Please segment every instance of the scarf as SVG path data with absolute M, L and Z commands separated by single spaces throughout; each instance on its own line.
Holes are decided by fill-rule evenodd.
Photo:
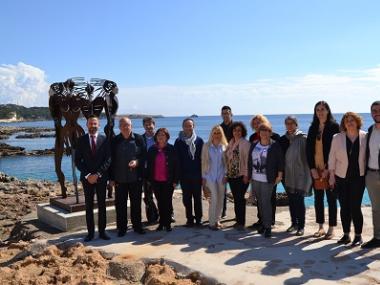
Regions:
M 193 132 L 191 136 L 189 137 L 186 136 L 183 131 L 180 131 L 179 136 L 179 137 L 182 141 L 186 143 L 186 144 L 189 148 L 189 152 L 193 161 L 195 158 L 196 148 L 195 141 L 197 137 L 197 136 L 193 130 Z

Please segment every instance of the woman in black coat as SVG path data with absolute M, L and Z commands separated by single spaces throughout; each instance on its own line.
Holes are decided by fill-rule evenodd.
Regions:
M 331 112 L 331 110 L 327 102 L 323 101 L 320 101 L 315 104 L 313 120 L 309 129 L 307 139 L 306 150 L 307 158 L 313 180 L 322 182 L 319 184 L 327 184 L 323 181 L 328 181 L 328 177 L 329 173 L 328 168 L 328 160 L 332 139 L 335 133 L 339 133 L 339 126 L 336 122 Z M 313 186 L 315 197 L 314 202 L 316 217 L 316 221 L 319 225 L 317 232 L 315 232 L 314 237 L 323 237 L 330 240 L 333 236 L 333 230 L 337 223 L 337 199 L 335 191 L 327 186 L 317 187 L 315 181 Z M 323 227 L 325 221 L 324 212 L 324 196 L 325 192 L 327 197 L 329 216 L 329 228 L 326 234 Z
M 171 215 L 173 211 L 172 198 L 174 190 L 178 182 L 179 176 L 178 170 L 179 166 L 177 154 L 174 146 L 168 143 L 170 136 L 168 130 L 165 128 L 159 128 L 155 134 L 154 137 L 156 143 L 152 146 L 150 148 L 147 155 L 147 176 L 152 186 L 154 194 L 157 200 L 159 213 L 159 225 L 156 231 L 160 231 L 165 228 L 168 232 L 172 230 L 171 225 Z

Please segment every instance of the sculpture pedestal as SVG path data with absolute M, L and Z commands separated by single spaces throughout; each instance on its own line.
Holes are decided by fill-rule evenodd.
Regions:
M 52 198 L 49 203 L 37 204 L 37 216 L 40 221 L 48 225 L 63 231 L 73 231 L 82 229 L 86 229 L 86 221 L 84 197 L 82 194 L 79 198 L 79 204 L 76 204 L 76 196 L 65 198 Z M 106 202 L 107 224 L 111 224 L 116 222 L 116 213 L 113 199 L 107 199 Z M 98 212 L 96 200 L 94 202 L 94 222 L 96 226 L 98 223 Z M 128 214 L 129 212 L 129 200 L 128 202 Z
M 71 213 L 75 212 L 84 211 L 85 211 L 85 200 L 84 195 L 79 195 L 79 202 L 77 205 L 76 201 L 76 197 L 74 196 L 70 196 L 66 198 L 59 197 L 51 198 L 50 201 L 50 205 L 52 205 L 63 209 Z M 115 205 L 114 204 L 114 198 L 110 199 L 106 198 L 106 205 L 107 207 Z M 97 203 L 96 196 L 95 194 L 94 203 L 94 209 L 98 208 L 97 207 Z

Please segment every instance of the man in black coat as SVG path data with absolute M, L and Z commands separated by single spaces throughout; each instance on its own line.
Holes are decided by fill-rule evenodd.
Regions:
M 127 201 L 129 195 L 130 203 L 130 208 L 132 225 L 135 232 L 141 234 L 146 233 L 142 227 L 141 216 L 142 185 L 144 174 L 146 151 L 146 146 L 141 135 L 132 132 L 132 122 L 128 117 L 124 117 L 119 120 L 120 134 L 113 138 L 112 143 L 112 162 L 110 174 L 111 178 L 110 184 L 115 186 L 115 202 L 117 221 L 118 237 L 126 235 L 128 218 L 127 213 Z
M 233 121 L 232 118 L 233 116 L 232 111 L 230 106 L 223 106 L 221 109 L 221 114 L 223 121 L 220 125 L 222 128 L 228 143 L 232 138 L 233 136 L 232 133 L 232 125 Z M 227 183 L 225 187 L 223 206 L 221 218 L 226 218 L 227 204 L 227 198 L 226 194 L 227 190 Z
M 99 119 L 94 116 L 90 116 L 87 121 L 88 134 L 86 134 L 79 138 L 77 147 L 75 153 L 75 163 L 77 167 L 81 172 L 80 179 L 82 183 L 84 191 L 86 208 L 86 219 L 88 234 L 84 240 L 86 242 L 91 241 L 94 237 L 95 228 L 93 211 L 94 205 L 94 195 L 97 194 L 98 214 L 98 224 L 99 238 L 106 240 L 110 239 L 105 231 L 106 225 L 106 188 L 108 177 L 108 169 L 111 163 L 111 155 L 110 146 L 107 139 L 104 135 L 98 134 L 99 124 Z
M 159 214 L 158 215 L 158 210 L 153 198 L 153 192 L 151 183 L 147 180 L 147 172 L 143 180 L 143 184 L 144 200 L 147 220 L 150 225 L 157 222 Z M 143 126 L 145 130 L 144 134 L 142 134 L 142 139 L 143 137 L 145 143 L 147 152 L 148 152 L 150 147 L 155 144 L 154 138 L 155 130 L 155 122 L 153 117 L 143 117 Z M 145 171 L 147 166 L 147 163 L 145 163 Z

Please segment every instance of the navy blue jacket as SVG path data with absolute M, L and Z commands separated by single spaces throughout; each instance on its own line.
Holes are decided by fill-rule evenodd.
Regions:
M 179 138 L 176 139 L 174 146 L 177 152 L 178 157 L 179 161 L 180 171 L 180 179 L 195 179 L 197 180 L 202 178 L 201 171 L 201 151 L 204 143 L 202 137 L 201 139 L 198 135 L 195 141 L 196 148 L 195 159 L 193 160 L 187 144 Z

